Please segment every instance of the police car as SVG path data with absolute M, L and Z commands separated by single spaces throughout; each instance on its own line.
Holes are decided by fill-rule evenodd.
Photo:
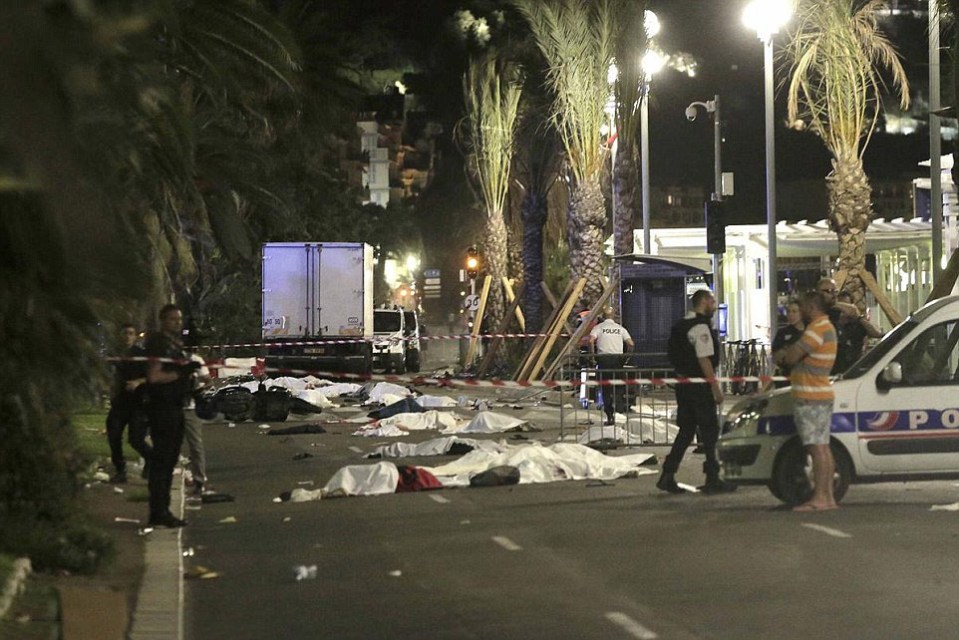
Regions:
M 835 498 L 841 500 L 850 483 L 892 480 L 959 478 L 959 296 L 951 296 L 928 303 L 891 331 L 871 350 L 834 381 L 835 402 L 831 428 L 831 447 L 836 461 Z M 718 451 L 728 483 L 766 485 L 778 499 L 790 504 L 802 503 L 810 496 L 811 463 L 798 438 L 792 416 L 792 399 L 788 388 L 744 399 L 728 413 Z

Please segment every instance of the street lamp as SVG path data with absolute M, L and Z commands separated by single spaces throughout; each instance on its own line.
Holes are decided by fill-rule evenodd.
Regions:
M 714 124 L 714 190 L 711 196 L 711 200 L 717 202 L 722 201 L 722 162 L 721 157 L 722 135 L 720 101 L 719 95 L 715 95 L 713 100 L 703 102 L 697 101 L 690 104 L 685 110 L 685 114 L 690 123 L 697 118 L 697 108 L 703 108 L 707 113 L 712 115 Z M 721 276 L 722 264 L 722 254 L 713 254 L 712 262 L 713 270 L 713 285 L 717 303 L 724 303 L 723 285 Z
M 646 89 L 643 94 L 640 103 L 641 157 L 642 205 L 643 231 L 643 250 L 647 255 L 651 253 L 650 226 L 650 186 L 649 159 L 648 106 L 652 77 L 662 69 L 666 61 L 664 57 L 658 50 L 648 49 L 642 59 L 642 69 L 645 79 Z M 647 15 L 646 21 L 649 25 L 650 19 Z M 658 32 L 658 20 L 656 23 Z M 650 12 L 646 13 L 654 15 Z
M 777 272 L 776 267 L 776 207 L 775 174 L 774 105 L 773 37 L 790 20 L 793 10 L 793 0 L 754 0 L 744 8 L 743 21 L 746 26 L 755 30 L 764 47 L 765 101 L 766 183 L 766 203 L 768 234 L 768 258 L 766 283 L 769 290 L 770 338 L 775 334 L 778 320 Z

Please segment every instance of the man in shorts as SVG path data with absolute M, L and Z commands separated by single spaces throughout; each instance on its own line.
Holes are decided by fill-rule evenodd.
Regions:
M 822 294 L 816 291 L 809 291 L 800 296 L 800 309 L 807 327 L 801 338 L 787 349 L 777 352 L 774 357 L 778 365 L 791 367 L 790 381 L 794 404 L 794 418 L 801 441 L 812 458 L 814 486 L 812 497 L 806 502 L 795 507 L 794 511 L 807 512 L 829 510 L 838 508 L 833 493 L 833 481 L 835 462 L 830 449 L 830 430 L 834 396 L 829 377 L 837 352 L 837 332 L 826 314 L 827 303 Z

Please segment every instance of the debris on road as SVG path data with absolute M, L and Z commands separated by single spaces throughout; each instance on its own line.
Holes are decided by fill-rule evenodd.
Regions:
M 952 511 L 954 512 L 959 511 L 959 502 L 955 502 L 957 503 L 938 505 L 932 505 L 930 508 L 931 511 Z
M 317 565 L 298 565 L 293 568 L 294 579 L 298 582 L 306 580 L 314 580 L 317 576 Z

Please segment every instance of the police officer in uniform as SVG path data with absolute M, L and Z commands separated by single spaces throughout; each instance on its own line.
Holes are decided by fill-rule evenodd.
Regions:
M 160 330 L 149 335 L 145 345 L 146 356 L 179 362 L 152 360 L 148 362 L 146 375 L 147 381 L 147 413 L 153 449 L 148 479 L 149 499 L 149 526 L 182 527 L 187 523 L 170 512 L 170 495 L 173 471 L 178 461 L 184 434 L 184 405 L 193 385 L 193 374 L 202 364 L 188 361 L 182 342 L 183 314 L 177 306 L 168 303 L 159 312 Z
M 699 489 L 705 493 L 718 493 L 732 491 L 735 487 L 722 481 L 719 476 L 720 466 L 717 459 L 716 446 L 719 434 L 719 424 L 717 410 L 724 400 L 719 381 L 714 379 L 719 362 L 719 343 L 717 331 L 712 328 L 712 318 L 716 309 L 716 299 L 710 290 L 702 289 L 692 295 L 692 307 L 695 315 L 682 319 L 673 327 L 670 342 L 676 342 L 679 360 L 672 362 L 679 375 L 685 377 L 701 377 L 713 379 L 711 383 L 677 384 L 676 389 L 678 433 L 670 452 L 664 462 L 662 474 L 656 485 L 660 490 L 678 494 L 686 491 L 676 483 L 675 475 L 686 451 L 699 430 L 706 459 L 704 467 L 707 482 Z
M 634 348 L 634 343 L 628 331 L 613 319 L 613 309 L 607 306 L 604 310 L 604 320 L 593 328 L 589 335 L 590 350 L 595 353 L 600 380 L 611 380 L 616 378 L 616 373 L 609 370 L 618 370 L 624 367 L 626 359 L 625 354 Z M 604 410 L 606 417 L 605 425 L 613 425 L 616 405 L 622 403 L 622 395 L 620 386 L 607 386 L 603 388 L 604 403 Z

